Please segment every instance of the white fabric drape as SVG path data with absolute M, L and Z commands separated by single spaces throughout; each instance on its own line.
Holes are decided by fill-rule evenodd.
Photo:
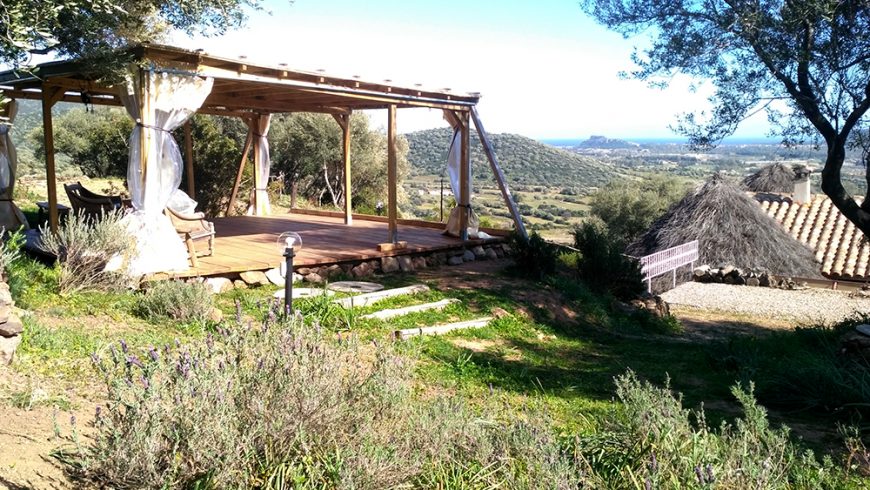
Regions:
M 123 86 L 120 95 L 123 105 L 136 123 L 129 140 L 130 152 L 127 179 L 134 211 L 123 218 L 136 241 L 136 252 L 129 265 L 129 273 L 136 275 L 158 272 L 179 271 L 188 269 L 188 255 L 184 245 L 164 211 L 181 182 L 183 163 L 178 145 L 170 132 L 185 122 L 202 106 L 213 85 L 213 79 L 190 75 L 135 69 Z
M 0 122 L 0 226 L 9 231 L 15 230 L 23 226 L 25 229 L 29 228 L 26 218 L 12 200 L 13 196 L 17 169 L 17 154 L 10 135 L 10 131 L 18 110 L 18 102 L 10 99 L 3 108 L 2 116 L 6 119 Z
M 455 130 L 448 154 L 447 170 L 451 188 L 457 205 L 451 211 L 444 234 L 460 237 L 460 217 L 463 207 L 459 206 L 460 202 L 460 196 L 461 154 L 461 131 Z M 479 218 L 472 208 L 468 208 L 468 214 L 467 229 L 469 238 L 478 238 Z M 471 170 L 469 167 L 469 173 L 467 185 L 467 194 L 470 199 L 472 188 Z
M 270 158 L 269 145 L 267 136 L 270 128 L 271 114 L 260 114 L 254 123 L 255 124 L 254 131 L 257 141 L 255 159 L 255 163 L 257 175 L 257 183 L 255 191 L 254 208 L 254 215 L 263 216 L 270 214 L 270 204 L 267 190 L 269 181 L 271 163 Z

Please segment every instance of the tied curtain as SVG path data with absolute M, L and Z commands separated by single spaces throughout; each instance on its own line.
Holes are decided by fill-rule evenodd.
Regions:
M 183 164 L 178 145 L 170 132 L 184 123 L 201 107 L 212 88 L 213 80 L 195 75 L 171 73 L 135 68 L 121 89 L 120 98 L 126 110 L 136 123 L 129 140 L 130 149 L 127 179 L 133 210 L 124 220 L 136 243 L 135 252 L 128 266 L 130 274 L 141 275 L 156 272 L 182 271 L 188 269 L 188 253 L 170 220 L 163 212 L 172 201 L 174 210 L 179 202 L 187 203 L 183 207 L 188 208 L 196 203 L 180 191 Z
M 0 122 L 0 227 L 8 231 L 14 231 L 23 226 L 25 229 L 29 228 L 26 218 L 13 201 L 13 197 L 17 168 L 17 154 L 9 133 L 18 111 L 18 102 L 10 99 L 0 113 L 5 119 Z
M 456 203 L 456 205 L 450 214 L 444 234 L 460 237 L 460 215 L 462 210 L 467 208 L 468 216 L 467 225 L 468 237 L 473 239 L 478 238 L 479 219 L 476 213 L 470 207 L 464 208 L 460 205 L 461 146 L 461 131 L 455 130 L 448 154 L 447 168 L 450 184 Z M 470 198 L 472 187 L 471 169 L 469 169 L 469 176 L 467 184 L 469 198 Z
M 270 214 L 270 203 L 268 195 L 268 186 L 271 166 L 268 140 L 267 136 L 270 128 L 271 114 L 260 114 L 254 122 L 253 132 L 257 140 L 255 156 L 255 170 L 257 174 L 254 199 L 253 214 L 257 216 L 265 216 Z

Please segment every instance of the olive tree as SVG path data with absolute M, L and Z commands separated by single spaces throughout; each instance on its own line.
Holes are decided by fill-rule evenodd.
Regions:
M 666 84 L 671 75 L 682 74 L 711 81 L 715 88 L 709 111 L 681 116 L 674 128 L 698 147 L 712 146 L 731 134 L 747 116 L 761 110 L 766 111 L 774 129 L 788 143 L 812 141 L 825 147 L 827 152 L 822 175 L 822 189 L 845 216 L 866 234 L 870 234 L 870 193 L 859 206 L 843 187 L 841 173 L 850 139 L 866 125 L 866 114 L 870 106 L 870 2 L 862 0 L 581 0 L 581 7 L 601 24 L 626 36 L 647 34 L 650 44 L 634 52 L 633 59 L 637 66 L 632 75 L 641 80 Z M 870 170 L 868 166 L 867 179 L 870 185 Z

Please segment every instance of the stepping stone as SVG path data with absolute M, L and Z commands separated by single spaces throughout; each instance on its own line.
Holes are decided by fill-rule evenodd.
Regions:
M 399 296 L 409 295 L 429 291 L 428 287 L 421 284 L 399 288 L 390 289 L 374 292 L 362 294 L 334 300 L 334 302 L 346 308 L 367 306 L 388 298 Z
M 336 293 L 335 292 L 321 288 L 302 288 L 294 287 L 292 290 L 292 295 L 293 299 L 309 298 L 323 295 L 332 296 Z M 281 299 L 285 299 L 285 291 L 282 289 L 273 294 L 273 298 Z
M 459 299 L 447 299 L 436 302 L 415 305 L 402 308 L 388 309 L 361 316 L 363 319 L 372 318 L 383 320 L 421 311 L 439 311 L 452 304 L 459 303 Z
M 328 289 L 339 292 L 352 293 L 368 293 L 380 291 L 384 289 L 383 285 L 371 282 L 359 281 L 338 281 L 340 282 L 335 282 L 328 285 Z
M 474 328 L 481 328 L 487 326 L 493 317 L 485 317 L 479 319 L 425 327 L 400 330 L 394 332 L 395 337 L 403 340 L 414 336 L 423 335 L 435 335 L 447 333 L 456 330 Z

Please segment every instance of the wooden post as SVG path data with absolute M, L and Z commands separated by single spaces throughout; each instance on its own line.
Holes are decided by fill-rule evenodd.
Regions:
M 490 165 L 490 167 L 495 177 L 507 206 L 510 211 L 514 222 L 515 228 L 524 239 L 528 240 L 528 235 L 518 209 L 510 191 L 503 172 L 499 165 L 491 142 L 485 130 L 475 107 L 471 108 L 471 116 L 473 120 L 480 140 Z
M 396 135 L 396 104 L 390 104 L 388 110 L 388 130 L 387 134 L 388 156 L 388 221 L 389 237 L 388 241 L 394 244 L 398 242 L 397 223 L 397 158 Z
M 194 162 L 190 119 L 184 125 L 185 155 L 186 156 L 185 160 L 187 175 L 187 183 L 188 195 L 195 200 L 195 187 L 193 162 Z
M 470 179 L 471 175 L 470 148 L 470 134 L 469 115 L 466 110 L 458 114 L 460 126 L 460 180 L 459 184 L 460 190 L 459 196 L 460 218 L 459 222 L 460 228 L 460 239 L 464 241 L 468 239 L 468 223 L 470 212 Z
M 352 203 L 351 162 L 351 144 L 350 121 L 350 114 L 334 114 L 333 116 L 342 130 L 343 157 L 344 175 L 344 210 L 345 214 L 344 218 L 346 226 L 352 225 Z
M 258 134 L 259 119 L 260 115 L 257 115 L 252 121 L 251 131 L 257 134 L 253 138 L 253 143 L 252 147 L 254 167 L 254 189 L 252 206 L 253 204 L 253 215 L 259 216 L 261 189 L 264 194 L 268 183 L 268 178 L 265 183 L 261 181 L 259 170 L 261 157 L 260 154 L 261 139 Z
M 57 233 L 59 226 L 59 218 L 57 206 L 58 202 L 57 196 L 56 181 L 55 153 L 53 143 L 53 133 L 52 108 L 59 99 L 65 94 L 62 88 L 43 85 L 41 89 L 42 93 L 42 104 L 44 139 L 44 146 L 46 165 L 47 188 L 49 208 L 49 226 L 51 231 Z
M 253 130 L 250 121 L 245 121 L 248 123 L 249 129 L 246 140 L 244 145 L 239 168 L 231 194 L 226 213 L 227 216 L 231 216 L 234 211 L 236 199 L 243 175 L 247 160 L 247 156 L 251 148 L 253 139 Z

